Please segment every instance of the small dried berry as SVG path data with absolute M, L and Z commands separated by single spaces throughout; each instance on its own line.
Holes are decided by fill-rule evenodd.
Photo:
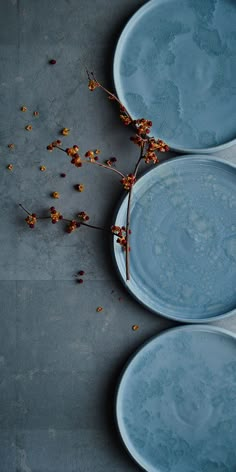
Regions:
M 26 106 L 22 106 L 21 109 L 22 112 L 26 112 L 27 111 L 27 107 Z
M 44 172 L 45 170 L 46 172 L 46 166 L 42 165 L 41 167 L 40 165 L 40 171 Z
M 139 326 L 137 325 L 133 325 L 132 328 L 133 331 L 137 331 L 139 328 Z
M 68 128 L 64 128 L 61 130 L 61 134 L 64 136 L 68 136 L 70 133 L 70 129 Z
M 80 270 L 78 273 L 78 275 L 82 276 L 86 273 L 82 270 Z
M 10 144 L 8 144 L 8 148 L 10 149 L 14 149 L 15 145 L 12 143 Z
M 62 173 L 59 175 L 63 178 L 67 177 L 66 176 L 66 174 L 64 173 Z
M 32 131 L 32 125 L 29 125 L 25 126 L 25 129 L 28 131 Z
M 51 152 L 52 152 L 54 148 L 52 144 L 50 144 L 47 146 L 47 150 Z
M 37 117 L 38 115 L 39 117 L 39 112 L 38 111 L 34 111 L 33 114 L 33 116 Z
M 103 311 L 103 307 L 99 306 L 98 306 L 96 310 L 98 312 L 99 312 Z
M 59 192 L 54 191 L 52 194 L 52 197 L 56 199 L 59 199 L 60 197 L 60 196 Z
M 11 164 L 10 163 L 7 167 L 8 170 L 13 170 L 13 165 Z
M 75 184 L 75 189 L 80 192 L 83 192 L 85 187 L 83 184 L 77 184 L 76 186 Z
M 52 59 L 48 62 L 52 65 L 55 65 L 57 61 L 54 59 Z
M 80 284 L 84 283 L 83 282 L 83 279 L 79 279 L 76 281 Z

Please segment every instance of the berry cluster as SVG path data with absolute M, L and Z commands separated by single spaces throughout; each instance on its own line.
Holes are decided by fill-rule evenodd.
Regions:
M 30 216 L 29 214 L 25 220 L 29 227 L 29 228 L 33 229 L 34 228 L 37 221 L 37 217 L 35 213 L 32 213 Z
M 54 141 L 47 146 L 47 150 L 51 152 L 55 149 L 53 148 L 57 148 L 57 147 L 62 145 L 62 141 L 61 140 L 58 140 Z
M 150 133 L 150 129 L 152 126 L 152 121 L 142 118 L 140 119 L 134 120 L 133 122 L 136 127 L 137 131 L 137 134 L 141 136 L 141 135 L 145 135 Z
M 84 211 L 80 211 L 82 212 L 79 212 L 77 216 L 78 216 L 78 217 L 81 221 L 85 222 L 89 220 L 89 215 Z
M 112 233 L 118 237 L 116 240 L 118 244 L 119 244 L 122 246 L 123 250 L 127 251 L 127 232 L 125 226 L 120 227 L 118 226 L 113 225 L 111 228 Z M 131 234 L 131 232 L 129 229 L 129 234 Z M 129 250 L 130 252 L 130 248 L 129 246 Z
M 76 229 L 80 227 L 80 224 L 75 220 L 71 220 L 68 225 L 66 231 L 68 232 L 66 233 L 71 233 L 76 230 Z
M 54 206 L 50 208 L 51 218 L 51 220 L 52 224 L 56 224 L 58 221 L 63 219 L 63 217 L 60 212 L 57 211 Z
M 134 174 L 128 174 L 128 175 L 123 177 L 121 181 L 122 184 L 125 190 L 130 190 L 133 185 L 135 184 L 136 180 L 136 178 Z

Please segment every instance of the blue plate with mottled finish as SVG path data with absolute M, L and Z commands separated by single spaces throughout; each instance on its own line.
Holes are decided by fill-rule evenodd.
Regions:
M 113 245 L 115 259 L 122 281 L 136 299 L 151 310 L 168 318 L 184 322 L 207 322 L 236 313 L 236 166 L 211 156 L 188 155 L 164 162 L 140 178 L 134 186 L 131 211 L 130 260 L 130 280 L 126 281 L 125 253 L 115 239 Z M 127 194 L 120 206 L 114 224 L 121 226 L 126 224 Z
M 222 149 L 236 143 L 236 87 L 235 83 L 236 71 L 236 2 L 232 0 L 150 0 L 130 20 L 121 35 L 116 49 L 114 61 L 114 79 L 117 92 L 120 99 L 134 118 L 147 118 L 153 120 L 153 133 L 167 142 L 172 149 L 188 152 L 208 152 L 214 149 Z
M 219 328 L 199 325 L 197 326 L 186 326 L 169 330 L 149 341 L 135 354 L 124 371 L 118 389 L 116 403 L 116 414 L 119 430 L 124 443 L 132 457 L 148 472 L 236 472 L 236 452 L 235 448 L 236 428 L 236 335 Z

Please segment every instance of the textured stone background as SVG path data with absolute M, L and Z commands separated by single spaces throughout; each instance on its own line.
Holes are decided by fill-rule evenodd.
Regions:
M 145 2 L 138 0 L 7 0 L 2 0 L 0 20 L 0 112 L 1 116 L 0 137 L 1 224 L 0 239 L 0 289 L 1 293 L 0 334 L 0 472 L 129 472 L 139 470 L 126 453 L 116 431 L 113 415 L 114 392 L 121 369 L 131 353 L 147 338 L 174 324 L 148 312 L 137 304 L 125 291 L 118 280 L 111 261 L 109 242 L 103 234 L 83 229 L 70 235 L 65 234 L 61 226 L 41 222 L 33 232 L 26 228 L 23 215 L 18 206 L 19 201 L 35 212 L 46 209 L 56 202 L 49 196 L 54 189 L 62 194 L 57 205 L 65 216 L 71 217 L 79 210 L 86 210 L 95 224 L 109 224 L 121 191 L 119 182 L 114 175 L 92 166 L 75 169 L 61 152 L 47 153 L 45 146 L 57 136 L 63 126 L 71 128 L 71 137 L 63 139 L 66 145 L 78 142 L 85 152 L 88 148 L 101 147 L 104 158 L 115 155 L 119 158 L 121 167 L 128 172 L 131 161 L 135 159 L 135 148 L 129 141 L 129 133 L 119 121 L 115 108 L 99 91 L 90 94 L 87 88 L 85 67 L 95 71 L 100 80 L 107 86 L 112 87 L 112 62 L 115 45 L 121 30 L 132 13 Z M 86 271 L 84 285 L 76 284 L 74 274 L 81 269 Z M 81 182 L 87 187 L 81 195 L 73 189 L 73 185 Z M 235 161 L 235 148 L 219 155 Z M 236 331 L 235 320 L 228 320 L 220 324 Z M 133 324 L 140 324 L 140 330 L 134 333 L 131 328 Z M 58 63 L 51 67 L 47 61 L 54 57 Z M 28 113 L 19 112 L 21 105 L 28 106 Z M 30 134 L 24 128 L 29 123 L 34 126 Z M 5 167 L 11 162 L 15 169 L 10 173 Z M 11 151 L 6 147 L 11 142 L 15 143 L 15 150 Z M 43 174 L 39 169 L 39 165 L 46 165 L 47 171 Z M 97 305 L 103 305 L 103 313 L 96 313 Z M 35 109 L 41 114 L 37 119 L 31 115 Z M 67 178 L 60 178 L 60 172 L 66 172 Z

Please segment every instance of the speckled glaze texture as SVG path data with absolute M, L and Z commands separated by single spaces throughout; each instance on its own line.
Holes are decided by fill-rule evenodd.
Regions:
M 133 358 L 126 369 L 121 380 L 118 391 L 116 409 L 118 424 L 124 443 L 135 460 L 148 472 L 235 472 L 236 466 L 235 440 L 236 434 L 236 336 L 222 329 L 199 325 L 200 326 L 187 326 L 170 330 L 148 342 Z
M 192 322 L 209 321 L 235 312 L 236 304 L 236 292 L 235 288 L 236 270 L 236 167 L 210 156 L 193 156 L 189 155 L 165 162 L 142 177 L 134 187 L 131 215 L 131 242 L 130 265 L 131 280 L 126 282 L 124 253 L 114 241 L 115 258 L 121 276 L 127 287 L 139 301 L 155 312 L 176 320 Z M 116 224 L 122 226 L 125 222 L 127 202 L 126 196 L 119 209 L 116 219 Z
M 185 151 L 203 151 L 226 146 L 236 141 L 236 88 L 235 84 L 236 66 L 236 4 L 234 0 L 152 0 L 143 6 L 130 20 L 123 32 L 117 46 L 114 65 L 114 78 L 118 95 L 133 117 L 138 118 L 144 116 L 153 121 L 154 125 L 153 130 L 155 135 L 167 141 L 173 149 Z

